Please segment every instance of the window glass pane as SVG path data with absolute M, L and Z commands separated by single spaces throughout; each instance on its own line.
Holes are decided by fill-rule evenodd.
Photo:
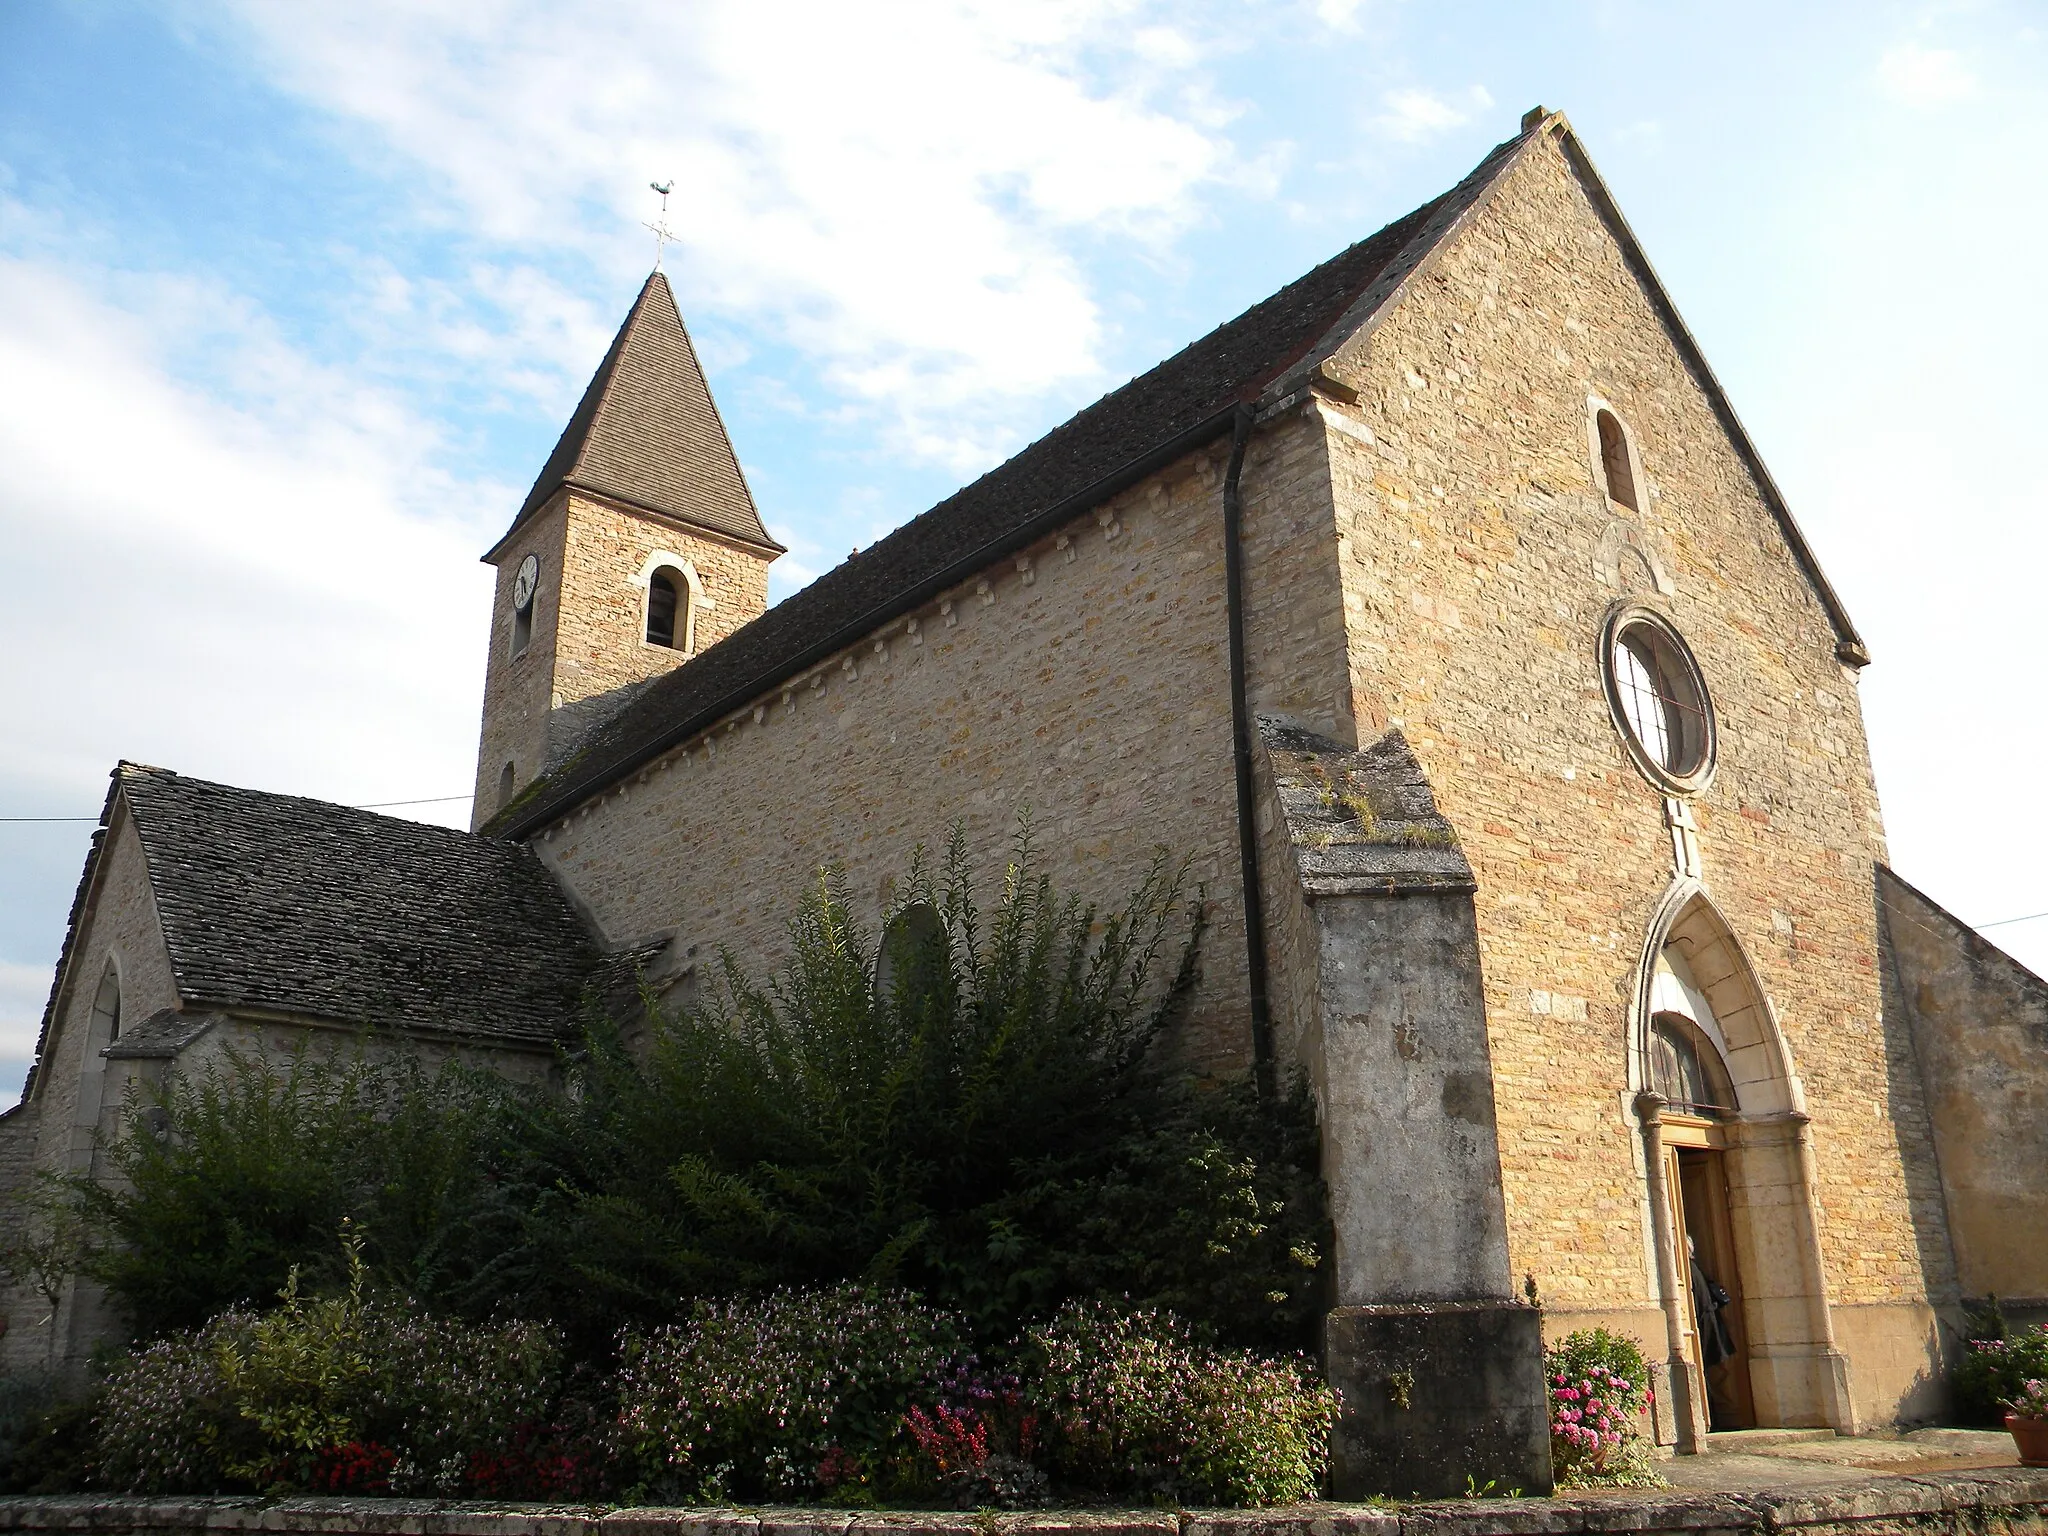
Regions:
M 1643 646 L 1631 636 L 1617 646 L 1614 660 L 1617 691 L 1625 718 L 1642 749 L 1654 762 L 1667 769 L 1673 768 L 1673 743 L 1665 699 L 1659 687 L 1653 660 Z
M 1722 1074 L 1705 1060 L 1702 1052 L 1714 1049 L 1710 1045 L 1703 1047 L 1687 1024 L 1666 1016 L 1653 1021 L 1651 1048 L 1651 1086 L 1677 1110 L 1710 1115 L 1734 1112 L 1733 1096 L 1722 1085 Z

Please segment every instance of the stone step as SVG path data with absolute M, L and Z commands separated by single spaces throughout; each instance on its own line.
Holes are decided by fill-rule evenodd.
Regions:
M 1766 1428 L 1713 1432 L 1706 1434 L 1701 1446 L 1702 1453 L 1753 1453 L 1784 1445 L 1834 1440 L 1838 1438 L 1833 1428 Z

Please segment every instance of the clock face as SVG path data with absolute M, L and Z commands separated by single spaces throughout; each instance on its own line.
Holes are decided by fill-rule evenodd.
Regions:
M 524 609 L 531 603 L 537 585 L 538 573 L 538 562 L 537 555 L 529 553 L 518 568 L 512 592 L 515 609 Z

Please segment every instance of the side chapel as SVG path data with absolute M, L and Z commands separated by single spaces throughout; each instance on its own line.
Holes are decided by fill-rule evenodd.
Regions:
M 1160 845 L 1188 856 L 1215 902 L 1199 993 L 1177 1050 L 1193 1066 L 1303 1068 L 1319 1102 L 1336 1234 L 1325 1364 L 1345 1396 L 1334 1491 L 1449 1491 L 1462 1475 L 1548 1487 L 1541 1338 L 1597 1323 L 1631 1334 L 1659 1366 L 1655 1434 L 1683 1453 L 1739 1426 L 1867 1427 L 1936 1416 L 1966 1301 L 2048 1310 L 2048 987 L 1891 872 L 1857 694 L 1866 648 L 1692 337 L 1564 116 L 1537 109 L 1461 183 L 1221 326 L 772 609 L 765 574 L 781 549 L 763 526 L 665 278 L 650 277 L 546 465 L 498 545 L 472 833 L 120 764 L 80 884 L 25 1100 L 0 1119 L 0 1184 L 42 1169 L 91 1171 L 135 1086 L 248 1049 L 375 1028 L 541 1078 L 587 989 L 642 975 L 684 996 L 719 945 L 764 970 L 814 869 L 835 860 L 879 908 L 911 849 L 958 822 L 991 865 L 1029 807 L 1062 886 L 1113 900 L 1137 883 Z M 9 1293 L 5 1360 L 78 1363 L 114 1320 L 75 1282 L 56 1308 Z M 1730 1358 L 1705 1365 L 1688 1279 L 1695 1259 L 1729 1294 Z

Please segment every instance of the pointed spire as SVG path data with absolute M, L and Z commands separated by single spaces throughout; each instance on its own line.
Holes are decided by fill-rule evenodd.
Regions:
M 565 484 L 779 554 L 783 548 L 766 533 L 665 275 L 652 272 L 506 536 L 540 510 Z

